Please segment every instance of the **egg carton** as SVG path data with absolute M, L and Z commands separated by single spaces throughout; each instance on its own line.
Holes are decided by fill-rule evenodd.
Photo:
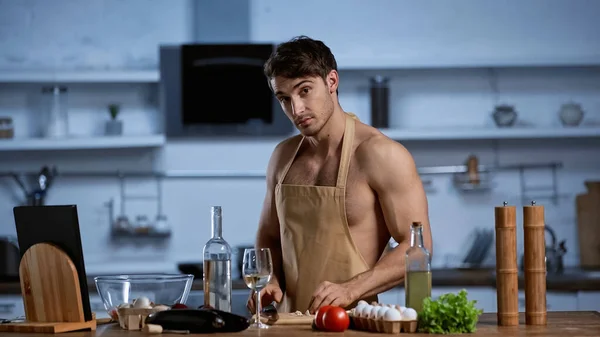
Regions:
M 146 319 L 150 314 L 166 310 L 170 310 L 170 308 L 165 306 L 158 305 L 151 308 L 132 308 L 122 307 L 117 309 L 119 324 L 122 329 L 127 330 L 140 330 L 144 328 Z
M 418 322 L 415 320 L 410 321 L 406 320 L 398 321 L 389 321 L 381 319 L 368 318 L 364 317 L 359 317 L 352 314 L 351 317 L 353 325 L 356 330 L 391 334 L 406 333 L 415 333 L 417 330 Z
M 418 323 L 417 312 L 410 308 L 406 308 L 399 305 L 388 304 L 373 302 L 369 305 L 364 301 L 359 301 L 356 307 L 351 310 L 349 314 L 355 330 L 393 334 L 402 333 L 413 333 L 417 331 Z M 382 314 L 381 310 L 386 310 Z

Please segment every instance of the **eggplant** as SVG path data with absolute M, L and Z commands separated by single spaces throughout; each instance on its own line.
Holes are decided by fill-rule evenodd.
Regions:
M 150 314 L 145 321 L 146 324 L 160 325 L 165 330 L 172 330 L 189 331 L 189 333 L 198 333 L 239 332 L 245 330 L 251 325 L 247 318 L 231 313 L 215 309 L 202 308 L 204 309 L 186 309 L 166 310 Z

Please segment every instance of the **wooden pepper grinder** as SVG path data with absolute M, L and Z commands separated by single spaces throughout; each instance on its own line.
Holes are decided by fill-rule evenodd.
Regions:
M 537 206 L 533 200 L 532 205 L 523 207 L 524 250 L 524 267 L 525 289 L 525 313 L 527 325 L 546 325 L 547 321 L 546 296 L 546 275 L 545 246 L 545 229 L 544 206 Z
M 514 326 L 519 324 L 518 282 L 517 246 L 516 223 L 516 210 L 515 206 L 508 206 L 505 201 L 502 207 L 495 207 L 496 254 L 497 298 L 497 324 L 501 326 Z

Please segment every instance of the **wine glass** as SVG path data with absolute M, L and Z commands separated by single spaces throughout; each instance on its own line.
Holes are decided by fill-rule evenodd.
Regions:
M 246 284 L 251 290 L 255 292 L 256 300 L 256 315 L 254 327 L 261 329 L 267 329 L 268 326 L 260 321 L 261 301 L 260 291 L 270 282 L 273 271 L 272 259 L 270 249 L 266 248 L 260 248 L 256 249 L 245 249 L 244 253 L 242 271 L 243 277 Z

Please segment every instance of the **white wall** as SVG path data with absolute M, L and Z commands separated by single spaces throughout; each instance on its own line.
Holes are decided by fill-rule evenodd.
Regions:
M 379 63 L 438 65 L 452 63 L 468 65 L 473 62 L 503 61 L 511 63 L 530 63 L 534 59 L 538 62 L 550 59 L 566 61 L 577 59 L 597 60 L 600 55 L 600 41 L 597 37 L 600 25 L 595 18 L 600 8 L 600 4 L 593 0 L 566 1 L 562 0 L 495 1 L 491 0 L 454 0 L 451 4 L 434 0 L 377 0 L 369 2 L 361 0 L 348 0 L 341 3 L 335 0 L 280 1 L 276 0 L 253 0 L 251 8 L 251 36 L 254 41 L 283 41 L 294 35 L 304 34 L 325 40 L 335 52 L 342 66 L 361 60 L 366 63 L 374 59 Z
M 542 6 L 536 1 L 502 10 L 491 3 L 474 8 L 466 6 L 454 11 L 431 9 L 435 19 L 452 11 L 456 17 L 448 22 L 472 22 L 493 32 L 506 31 L 494 44 L 486 41 L 479 30 L 469 26 L 450 35 L 439 35 L 443 27 L 423 31 L 423 21 L 407 19 L 431 17 L 426 8 L 404 2 L 381 1 L 383 19 L 375 18 L 376 9 L 367 3 L 354 1 L 342 7 L 326 0 L 317 12 L 306 13 L 306 8 L 294 2 L 255 0 L 251 4 L 251 37 L 253 41 L 284 40 L 292 35 L 307 34 L 323 38 L 342 59 L 365 58 L 380 52 L 356 47 L 365 43 L 368 48 L 381 47 L 384 57 L 405 57 L 407 64 L 430 52 L 438 58 L 443 50 L 449 50 L 449 59 L 489 59 L 496 55 L 512 60 L 556 53 L 567 59 L 574 47 L 584 55 L 593 55 L 600 50 L 597 39 L 585 44 L 570 36 L 593 27 L 594 21 L 584 7 L 598 4 L 579 0 L 567 13 L 562 7 Z M 86 2 L 66 1 L 0 1 L 0 69 L 61 68 L 157 68 L 157 44 L 188 42 L 194 37 L 190 1 L 125 1 L 107 0 Z M 110 243 L 107 201 L 120 197 L 116 179 L 62 178 L 55 183 L 46 202 L 53 204 L 77 203 L 78 207 L 88 273 L 174 269 L 177 261 L 201 260 L 202 246 L 209 236 L 209 207 L 216 204 L 224 206 L 224 236 L 234 246 L 253 242 L 264 191 L 263 179 L 171 180 L 164 182 L 164 211 L 175 231 L 169 243 L 159 245 Z M 581 103 L 587 114 L 584 123 L 600 122 L 600 71 L 596 68 L 498 69 L 499 97 L 492 96 L 487 71 L 479 69 L 397 70 L 379 72 L 392 76 L 391 124 L 396 127 L 415 128 L 442 127 L 467 129 L 492 125 L 490 114 L 495 102 L 515 103 L 522 123 L 557 126 L 559 105 L 571 99 Z M 542 163 L 560 160 L 565 166 L 559 173 L 559 191 L 562 196 L 557 205 L 536 196 L 537 204 L 545 204 L 547 221 L 568 244 L 567 265 L 578 264 L 574 196 L 584 191 L 583 180 L 600 178 L 600 140 L 579 140 L 476 142 L 406 142 L 419 166 L 462 164 L 469 154 L 476 154 L 484 164 Z M 172 169 L 196 169 L 264 170 L 276 140 L 258 140 L 251 142 L 169 142 L 163 150 L 114 150 L 101 154 L 97 151 L 0 153 L 0 170 L 38 170 L 42 164 L 55 164 L 61 170 Z M 493 208 L 505 201 L 520 206 L 518 172 L 503 172 L 497 176 L 498 187 L 489 193 L 464 196 L 451 187 L 450 176 L 432 176 L 435 191 L 428 193 L 435 244 L 434 266 L 444 266 L 447 254 L 464 254 L 463 243 L 468 233 L 477 227 L 494 228 Z M 115 100 L 125 102 L 123 113 L 126 134 L 154 132 L 158 129 L 155 89 L 152 85 L 70 84 L 70 122 L 76 134 L 99 134 L 102 121 L 107 118 L 105 105 Z M 39 85 L 0 85 L 0 114 L 14 117 L 18 136 L 34 135 L 34 125 L 28 121 L 39 112 L 30 102 L 38 95 Z M 368 78 L 374 71 L 343 71 L 339 96 L 343 107 L 369 123 Z M 14 234 L 12 210 L 20 195 L 16 185 L 9 179 L 0 179 L 0 234 Z M 514 30 L 537 10 L 550 11 L 537 17 L 536 39 Z M 130 218 L 139 214 L 156 215 L 156 204 L 150 200 L 126 205 Z M 132 194 L 155 194 L 153 181 L 131 181 L 126 188 Z M 527 173 L 527 184 L 550 184 L 548 171 Z M 486 19 L 468 21 L 474 17 L 489 17 L 490 13 L 504 13 L 495 26 Z M 390 27 L 399 29 L 393 33 L 386 33 Z M 518 18 L 505 23 L 507 17 Z M 523 51 L 515 56 L 511 51 Z

